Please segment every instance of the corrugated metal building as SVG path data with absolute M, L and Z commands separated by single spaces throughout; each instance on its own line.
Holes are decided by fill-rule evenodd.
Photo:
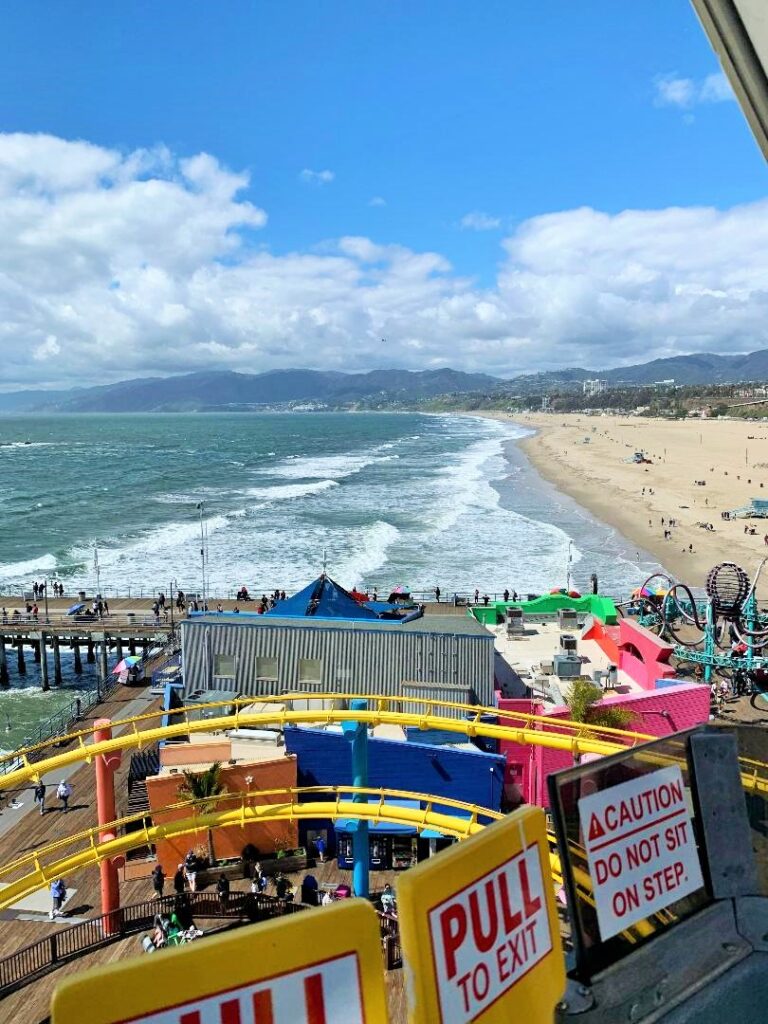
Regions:
M 432 698 L 492 705 L 494 685 L 494 636 L 471 617 L 430 615 L 407 622 L 261 616 L 220 619 L 210 615 L 181 622 L 184 695 L 209 689 L 226 690 L 250 696 L 279 694 L 291 690 L 401 695 L 404 682 L 436 684 L 428 688 Z

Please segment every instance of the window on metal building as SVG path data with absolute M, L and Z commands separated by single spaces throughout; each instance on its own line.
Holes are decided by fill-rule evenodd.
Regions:
M 234 678 L 236 674 L 236 660 L 234 655 L 218 653 L 214 655 L 214 676 L 226 678 Z
M 256 662 L 256 676 L 258 680 L 274 682 L 278 681 L 278 659 L 270 657 L 257 657 Z
M 321 659 L 299 659 L 298 668 L 298 680 L 300 685 L 305 686 L 318 686 L 322 684 L 322 671 L 323 667 Z

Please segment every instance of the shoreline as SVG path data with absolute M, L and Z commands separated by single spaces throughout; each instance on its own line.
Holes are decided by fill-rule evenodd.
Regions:
M 720 514 L 749 503 L 751 498 L 768 496 L 768 432 L 762 424 L 745 421 L 669 420 L 571 414 L 514 414 L 496 412 L 476 414 L 530 428 L 536 433 L 516 442 L 539 474 L 629 541 L 650 553 L 674 578 L 695 587 L 704 587 L 709 570 L 717 563 L 735 560 L 752 577 L 758 562 L 768 554 L 768 519 L 724 520 Z M 647 452 L 650 464 L 628 462 L 635 450 Z M 675 521 L 669 540 L 664 537 L 670 517 Z M 697 526 L 700 521 L 712 524 L 712 532 Z M 744 531 L 754 527 L 755 535 Z

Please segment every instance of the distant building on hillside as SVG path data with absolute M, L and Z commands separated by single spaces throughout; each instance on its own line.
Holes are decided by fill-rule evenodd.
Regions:
M 608 384 L 607 380 L 594 378 L 596 379 L 587 379 L 582 383 L 583 394 L 587 396 L 593 396 L 598 395 L 607 390 Z

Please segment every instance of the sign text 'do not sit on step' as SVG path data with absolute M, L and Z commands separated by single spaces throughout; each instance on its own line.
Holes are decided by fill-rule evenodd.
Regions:
M 702 887 L 703 881 L 680 766 L 672 765 L 579 799 L 579 815 L 584 844 L 586 848 L 601 938 L 606 940 Z

